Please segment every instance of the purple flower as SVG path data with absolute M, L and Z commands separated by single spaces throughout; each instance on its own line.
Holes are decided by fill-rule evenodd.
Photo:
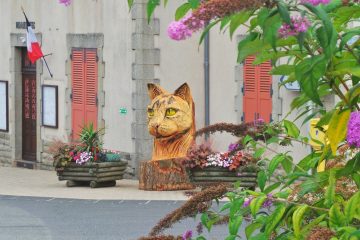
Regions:
M 238 150 L 236 149 L 240 146 L 239 145 L 238 143 L 231 143 L 228 147 L 228 151 L 232 152 L 236 150 Z
M 68 6 L 70 5 L 72 0 L 59 0 L 60 5 L 61 4 L 65 4 L 63 5 Z
M 195 18 L 191 15 L 190 15 L 178 21 L 174 21 L 169 24 L 167 31 L 168 35 L 171 39 L 179 41 L 191 37 L 193 32 L 195 32 L 203 27 L 204 25 L 203 21 L 201 21 Z
M 273 201 L 273 197 L 272 194 L 268 194 L 267 197 L 267 199 L 263 202 L 262 207 L 265 208 L 270 208 L 268 207 L 272 206 Z M 243 204 L 244 209 L 245 207 L 249 207 L 251 203 L 251 202 L 254 198 L 255 197 L 251 196 L 247 198 L 246 197 L 244 202 Z
M 280 28 L 278 31 L 280 37 L 284 38 L 297 35 L 302 32 L 306 32 L 307 30 L 311 25 L 310 21 L 305 17 L 299 16 L 295 17 L 291 17 L 291 21 L 292 25 L 291 27 L 289 24 L 284 23 Z
M 183 235 L 182 238 L 183 240 L 187 240 L 191 239 L 191 238 L 193 234 L 191 230 L 187 230 Z
M 331 0 L 301 0 L 300 2 L 303 4 L 307 4 L 305 3 L 311 4 L 315 6 L 319 5 L 320 4 L 324 4 L 324 5 L 329 3 Z
M 350 116 L 350 117 L 347 128 L 347 141 L 350 146 L 360 148 L 360 112 L 352 112 Z
M 272 194 L 268 194 L 267 197 L 267 198 L 264 202 L 262 206 L 262 207 L 267 208 L 271 207 L 273 202 L 273 199 Z
M 245 200 L 243 204 L 243 207 L 249 207 L 251 202 L 253 199 L 253 198 L 251 195 L 249 198 L 245 198 Z

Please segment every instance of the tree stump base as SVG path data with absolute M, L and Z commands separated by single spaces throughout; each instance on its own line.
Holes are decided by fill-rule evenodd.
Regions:
M 188 190 L 196 188 L 190 181 L 185 169 L 181 163 L 181 159 L 165 159 L 167 160 L 146 161 L 140 162 L 139 175 L 139 189 L 143 190 L 154 191 L 163 191 L 184 190 Z

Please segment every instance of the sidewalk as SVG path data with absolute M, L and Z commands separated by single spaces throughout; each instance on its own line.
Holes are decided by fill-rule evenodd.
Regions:
M 100 188 L 80 187 L 73 187 L 69 188 L 65 186 L 66 181 L 58 181 L 58 179 L 55 171 L 37 170 L 32 170 L 20 168 L 4 167 L 0 167 L 0 195 L 29 196 L 39 197 L 62 198 L 87 199 L 104 200 L 175 200 L 186 200 L 189 198 L 185 196 L 184 191 L 143 191 L 138 189 L 138 180 L 118 180 L 115 187 Z

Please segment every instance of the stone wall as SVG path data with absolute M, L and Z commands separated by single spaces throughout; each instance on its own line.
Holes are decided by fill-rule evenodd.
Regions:
M 147 0 L 136 0 L 132 9 L 132 18 L 135 28 L 132 35 L 132 48 L 134 56 L 134 61 L 132 67 L 133 93 L 132 96 L 132 108 L 133 112 L 132 135 L 133 147 L 134 152 L 131 157 L 132 161 L 131 162 L 135 175 L 137 175 L 139 163 L 142 160 L 149 160 L 151 156 L 153 141 L 147 130 L 147 118 L 146 111 L 149 100 L 147 88 L 147 83 L 159 82 L 155 80 L 155 66 L 160 65 L 160 50 L 154 47 L 154 37 L 159 34 L 159 19 L 152 19 L 149 25 L 147 24 L 146 7 Z
M 12 164 L 11 153 L 12 149 L 10 143 L 10 136 L 8 133 L 4 133 L 0 132 L 0 166 L 11 166 Z

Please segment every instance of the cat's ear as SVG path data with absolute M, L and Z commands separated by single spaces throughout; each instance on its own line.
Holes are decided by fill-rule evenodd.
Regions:
M 174 95 L 179 97 L 183 99 L 189 103 L 193 102 L 192 101 L 192 98 L 190 89 L 187 83 L 182 84 L 176 91 L 175 89 Z
M 151 100 L 152 100 L 156 97 L 162 94 L 164 94 L 167 92 L 159 86 L 155 84 L 151 83 L 148 83 L 148 92 Z

